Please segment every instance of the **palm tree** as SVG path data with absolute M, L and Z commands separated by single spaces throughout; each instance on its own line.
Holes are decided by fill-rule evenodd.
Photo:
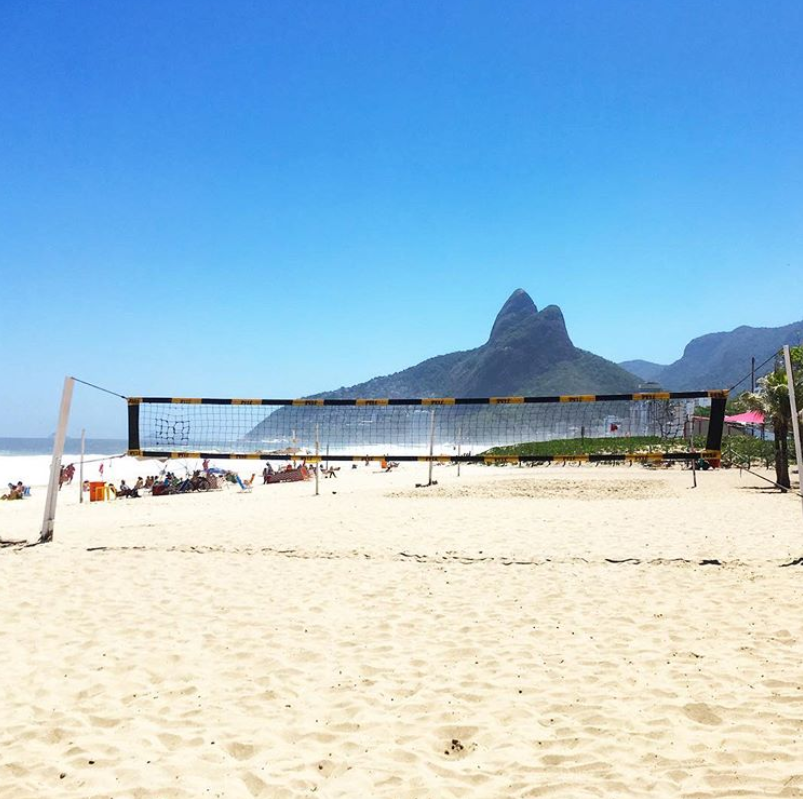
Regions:
M 742 396 L 747 407 L 762 412 L 771 422 L 774 433 L 775 467 L 777 484 L 786 488 L 790 488 L 788 437 L 792 423 L 787 377 L 783 361 L 777 363 L 774 371 L 759 379 L 759 390 L 755 393 L 746 393 Z M 791 347 L 794 378 L 795 396 L 798 407 L 803 406 L 803 346 Z

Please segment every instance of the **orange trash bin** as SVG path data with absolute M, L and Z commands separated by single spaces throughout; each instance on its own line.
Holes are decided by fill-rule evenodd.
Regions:
M 103 501 L 105 500 L 105 482 L 90 481 L 89 486 L 90 502 Z

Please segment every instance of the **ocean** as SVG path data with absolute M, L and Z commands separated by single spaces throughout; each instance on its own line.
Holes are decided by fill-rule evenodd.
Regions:
M 45 438 L 0 438 L 0 456 L 16 456 L 51 455 L 53 448 L 53 438 L 47 437 Z M 128 447 L 128 442 L 123 439 L 96 439 L 86 438 L 85 452 L 97 455 L 117 455 L 125 453 Z M 79 456 L 81 448 L 81 440 L 74 438 L 66 438 L 64 455 Z

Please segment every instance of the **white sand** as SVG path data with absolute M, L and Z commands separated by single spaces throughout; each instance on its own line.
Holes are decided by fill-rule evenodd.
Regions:
M 702 473 L 695 491 L 688 472 L 599 467 L 532 469 L 465 467 L 459 481 L 453 467 L 436 467 L 437 489 L 415 490 L 427 468 L 417 464 L 388 475 L 362 466 L 321 482 L 322 496 L 313 497 L 311 483 L 259 486 L 250 494 L 227 491 L 79 506 L 75 489 L 63 495 L 52 546 L 0 549 L 0 797 L 360 797 L 664 797 L 803 796 L 803 567 L 779 567 L 803 552 L 803 517 L 798 499 L 765 491 L 759 481 L 737 472 Z M 31 500 L 0 504 L 0 538 L 36 537 L 44 498 L 40 490 Z

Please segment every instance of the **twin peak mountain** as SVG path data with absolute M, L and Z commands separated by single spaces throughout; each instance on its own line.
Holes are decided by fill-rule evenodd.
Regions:
M 330 398 L 363 397 L 367 398 L 505 396 L 599 393 L 629 393 L 638 389 L 639 379 L 616 364 L 574 346 L 567 331 L 560 307 L 551 305 L 539 311 L 525 290 L 517 289 L 505 303 L 495 319 L 488 342 L 474 349 L 437 356 L 394 374 L 374 378 L 366 382 L 317 395 Z

